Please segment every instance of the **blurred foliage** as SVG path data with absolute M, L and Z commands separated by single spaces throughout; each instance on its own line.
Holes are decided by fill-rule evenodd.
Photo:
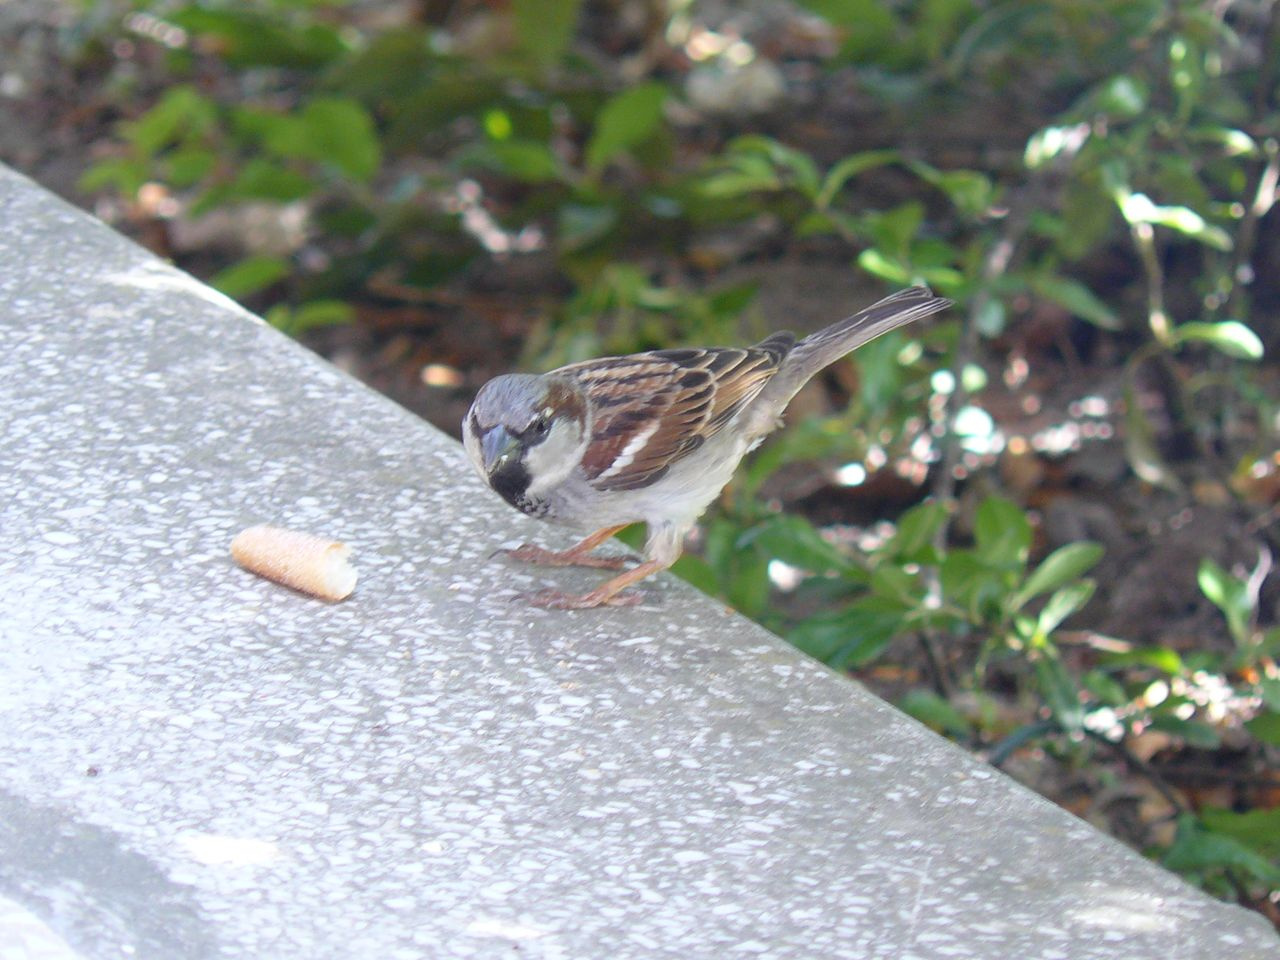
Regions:
M 1197 583 L 1222 616 L 1223 643 L 1190 653 L 1113 638 L 1085 646 L 1063 626 L 1089 603 L 1103 546 L 1082 540 L 1036 558 L 1034 512 L 996 495 L 961 511 L 953 491 L 961 455 L 991 451 L 981 344 L 1009 334 L 1015 319 L 1046 306 L 1114 339 L 1125 356 L 1123 437 L 1127 460 L 1142 482 L 1183 494 L 1200 470 L 1251 477 L 1275 449 L 1273 402 L 1256 369 L 1264 347 L 1249 303 L 1260 225 L 1274 203 L 1280 166 L 1276 4 L 1141 0 L 799 0 L 836 42 L 816 57 L 825 76 L 844 71 L 898 123 L 924 129 L 975 102 L 1039 110 L 1017 159 L 961 168 L 924 135 L 831 157 L 769 133 L 766 105 L 783 83 L 748 43 L 698 27 L 698 3 L 585 4 L 582 0 L 513 0 L 508 5 L 424 4 L 384 25 L 365 4 L 323 0 L 98 3 L 86 48 L 127 39 L 163 62 L 164 88 L 139 110 L 126 74 L 111 90 L 127 117 L 82 184 L 134 203 L 159 183 L 189 218 L 250 204 L 303 205 L 316 246 L 245 251 L 210 279 L 291 333 L 349 320 L 377 277 L 409 295 L 466 280 L 478 266 L 535 251 L 552 259 L 556 292 L 526 339 L 524 362 L 541 366 L 655 346 L 739 341 L 754 317 L 755 286 L 716 281 L 723 257 L 690 253 L 710 237 L 747 235 L 763 222 L 778 243 L 834 245 L 855 269 L 895 287 L 925 281 L 960 305 L 915 341 L 891 335 L 858 353 L 859 376 L 843 411 L 808 418 L 757 451 L 676 570 L 837 668 L 868 667 L 903 637 L 916 640 L 933 676 L 900 697 L 902 708 L 1000 763 L 1033 746 L 1082 765 L 1101 753 L 1149 775 L 1133 743 L 1154 731 L 1190 748 L 1217 749 L 1226 734 L 1272 761 L 1280 743 L 1279 634 L 1259 625 L 1261 577 L 1203 561 Z M 1153 777 L 1172 805 L 1169 838 L 1151 853 L 1213 891 L 1257 903 L 1280 888 L 1280 820 L 1274 805 L 1238 810 L 1188 804 Z M 910 452 L 939 479 L 929 497 L 858 543 L 779 510 L 763 491 L 789 462 L 840 462 L 871 475 Z M 626 57 L 590 41 L 588 25 L 617 14 L 633 27 Z M 998 687 L 1027 707 L 1012 725 L 990 690 Z M 724 83 L 714 107 L 692 78 Z

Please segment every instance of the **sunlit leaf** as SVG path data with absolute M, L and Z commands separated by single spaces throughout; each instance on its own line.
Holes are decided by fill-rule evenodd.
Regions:
M 1233 637 L 1240 643 L 1247 634 L 1249 624 L 1254 614 L 1253 601 L 1245 581 L 1233 576 L 1209 558 L 1203 558 L 1197 572 L 1197 582 L 1202 592 L 1223 614 Z
M 1230 235 L 1221 228 L 1207 223 L 1201 215 L 1185 206 L 1169 206 L 1157 205 L 1145 194 L 1118 190 L 1116 197 L 1117 203 L 1125 219 L 1132 224 L 1144 223 L 1162 226 L 1179 232 L 1216 249 L 1228 251 L 1233 245 Z
M 1045 558 L 1017 592 L 1011 602 L 1014 609 L 1019 609 L 1031 598 L 1060 588 L 1095 566 L 1105 552 L 1100 543 L 1082 541 L 1061 547 Z
M 1146 109 L 1149 95 L 1146 82 L 1139 77 L 1126 75 L 1121 75 L 1110 78 L 1094 90 L 1091 96 L 1093 107 L 1114 117 L 1125 118 L 1136 117 Z
M 1030 137 L 1024 152 L 1024 162 L 1029 169 L 1037 169 L 1048 164 L 1065 151 L 1075 153 L 1084 143 L 1090 134 L 1090 126 L 1085 123 L 1066 126 L 1052 126 L 1041 129 Z
M 1176 651 L 1166 647 L 1143 647 L 1124 652 L 1103 654 L 1103 663 L 1110 668 L 1119 668 L 1135 665 L 1148 666 L 1160 671 L 1168 676 L 1177 676 L 1183 673 L 1185 668 L 1182 659 Z
M 1207 343 L 1227 355 L 1238 359 L 1259 360 L 1263 357 L 1264 349 L 1262 341 L 1252 329 L 1238 321 L 1217 322 L 1189 322 L 1176 327 L 1172 333 L 1172 344 L 1194 341 Z
M 859 254 L 857 262 L 861 268 L 874 275 L 895 284 L 909 284 L 912 279 L 912 271 L 901 263 L 887 256 L 878 249 L 870 247 Z

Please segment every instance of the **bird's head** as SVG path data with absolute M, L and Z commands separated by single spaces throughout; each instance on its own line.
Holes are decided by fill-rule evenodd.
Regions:
M 576 385 L 564 377 L 517 374 L 500 376 L 483 385 L 462 424 L 465 448 L 480 475 L 509 502 L 536 496 L 564 481 L 581 460 L 589 440 L 587 399 Z

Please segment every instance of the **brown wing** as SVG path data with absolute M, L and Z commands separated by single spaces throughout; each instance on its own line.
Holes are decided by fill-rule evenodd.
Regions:
M 576 364 L 555 372 L 573 376 L 586 392 L 592 405 L 592 441 L 581 466 L 587 477 L 599 490 L 632 490 L 658 481 L 676 462 L 711 438 L 762 390 L 795 340 L 788 334 L 778 334 L 752 348 L 687 349 L 658 351 Z

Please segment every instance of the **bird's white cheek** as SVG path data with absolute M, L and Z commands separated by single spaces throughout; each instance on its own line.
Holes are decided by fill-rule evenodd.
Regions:
M 525 464 L 531 479 L 527 493 L 533 497 L 537 497 L 563 482 L 578 464 L 585 450 L 586 443 L 581 425 L 576 421 L 561 420 L 554 422 L 546 439 L 527 450 Z

